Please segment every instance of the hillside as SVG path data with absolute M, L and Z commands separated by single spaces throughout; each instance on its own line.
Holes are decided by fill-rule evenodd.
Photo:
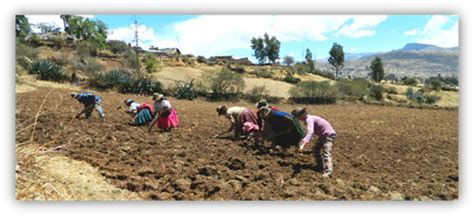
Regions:
M 459 72 L 459 60 L 458 49 L 457 47 L 449 48 L 443 48 L 431 45 L 413 43 L 405 45 L 402 49 L 394 50 L 389 52 L 381 53 L 364 54 L 354 58 L 358 55 L 353 54 L 349 55 L 352 58 L 346 58 L 345 66 L 343 70 L 343 76 L 368 77 L 370 61 L 376 56 L 380 56 L 381 57 L 385 67 L 385 74 L 394 74 L 399 77 L 407 76 L 409 77 L 414 76 L 426 78 L 440 74 L 443 76 L 458 76 Z M 333 70 L 326 60 L 321 60 L 315 65 L 319 68 L 327 70 Z

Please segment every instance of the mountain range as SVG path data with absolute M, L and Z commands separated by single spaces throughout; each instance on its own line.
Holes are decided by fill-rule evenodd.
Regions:
M 445 48 L 429 44 L 413 43 L 408 43 L 403 48 L 387 52 L 371 53 L 345 53 L 345 65 L 342 74 L 343 77 L 349 75 L 353 77 L 367 77 L 370 72 L 370 61 L 377 56 L 381 57 L 384 65 L 385 74 L 394 74 L 398 77 L 408 76 L 427 77 L 436 76 L 440 74 L 443 76 L 458 76 L 459 68 L 458 47 Z M 333 70 L 331 66 L 324 60 L 318 60 L 315 67 L 325 70 Z

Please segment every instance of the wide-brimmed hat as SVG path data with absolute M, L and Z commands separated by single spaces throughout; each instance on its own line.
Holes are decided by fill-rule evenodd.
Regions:
M 163 94 L 157 93 L 153 93 L 153 98 L 157 98 L 154 100 L 159 100 L 163 98 L 165 96 Z
M 306 108 L 301 108 L 299 107 L 295 109 L 290 113 L 295 117 L 297 117 L 301 116 L 301 115 L 306 113 Z
M 216 107 L 216 110 L 219 116 L 221 115 L 225 115 L 226 113 L 226 111 L 227 107 L 223 105 L 221 106 Z
M 259 101 L 258 102 L 256 105 L 257 109 L 260 109 L 262 107 L 268 106 L 268 102 L 264 99 L 263 99 Z
M 128 99 L 124 100 L 124 102 L 127 106 L 134 102 L 132 99 Z

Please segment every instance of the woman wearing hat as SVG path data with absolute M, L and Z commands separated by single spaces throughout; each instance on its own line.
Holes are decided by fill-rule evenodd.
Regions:
M 273 111 L 278 111 L 280 110 L 276 107 L 272 106 L 271 107 L 265 99 L 261 99 L 256 105 L 257 110 L 256 114 L 257 118 L 258 126 L 262 132 L 262 137 L 266 139 L 264 140 L 270 141 L 270 140 L 272 136 L 271 131 L 271 126 L 270 124 L 264 125 L 263 116 L 263 112 L 261 108 L 266 107 L 270 108 Z
M 304 131 L 301 125 L 298 120 L 294 118 L 291 114 L 281 111 L 273 110 L 269 107 L 263 107 L 259 109 L 262 113 L 263 119 L 265 123 L 265 128 L 267 125 L 271 126 L 271 134 L 272 148 L 275 148 L 276 146 L 280 146 L 286 149 L 292 145 L 297 145 L 298 143 L 304 135 Z
M 318 116 L 310 115 L 306 112 L 306 108 L 297 108 L 292 111 L 292 115 L 302 121 L 304 121 L 307 127 L 307 132 L 305 137 L 301 141 L 299 147 L 300 150 L 303 150 L 306 144 L 310 142 L 314 133 L 319 137 L 313 148 L 313 152 L 318 166 L 322 165 L 323 171 L 323 177 L 328 177 L 332 174 L 333 168 L 332 160 L 332 156 L 331 152 L 333 143 L 336 137 L 336 133 L 328 121 Z M 323 153 L 321 157 L 321 149 Z
M 84 107 L 76 116 L 76 118 L 78 118 L 83 114 L 85 114 L 85 117 L 88 118 L 91 116 L 93 110 L 95 109 L 98 114 L 100 119 L 103 120 L 105 117 L 103 110 L 102 111 L 100 96 L 95 95 L 89 92 L 83 92 L 77 93 L 74 92 L 70 93 L 71 97 L 77 100 L 82 104 L 84 105 Z
M 153 96 L 152 100 L 154 101 L 153 105 L 154 113 L 153 112 L 154 119 L 150 127 L 149 126 L 149 131 L 151 131 L 155 121 L 157 121 L 156 125 L 161 129 L 162 129 L 167 132 L 170 132 L 172 128 L 174 128 L 178 126 L 179 122 L 175 109 L 172 107 L 170 101 L 166 98 L 165 98 L 163 94 L 154 93 Z
M 131 99 L 127 99 L 123 101 L 128 108 L 129 109 L 124 111 L 132 117 L 135 117 L 135 125 L 137 126 L 146 125 L 152 121 L 152 119 L 153 107 L 145 102 L 142 104 L 137 103 Z
M 235 106 L 227 108 L 226 106 L 220 106 L 216 108 L 216 110 L 219 116 L 223 115 L 224 116 L 229 120 L 231 124 L 229 129 L 228 130 L 214 136 L 215 137 L 217 137 L 229 132 L 234 131 L 234 134 L 233 139 L 236 140 L 240 139 L 240 137 L 243 133 L 243 131 L 242 130 L 245 122 L 249 122 L 255 124 L 257 124 L 257 120 L 254 114 L 248 109 L 244 107 L 241 107 Z

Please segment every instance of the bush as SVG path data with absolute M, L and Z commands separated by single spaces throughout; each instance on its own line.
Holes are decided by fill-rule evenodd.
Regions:
M 291 88 L 289 92 L 291 96 L 291 100 L 297 103 L 322 104 L 330 104 L 336 102 L 337 95 L 337 91 L 332 88 L 328 82 L 307 81 L 303 81 L 298 83 L 293 87 Z
M 242 92 L 245 87 L 245 82 L 240 74 L 236 73 L 226 69 L 222 69 L 221 71 L 214 73 L 208 73 L 204 74 L 201 78 L 202 87 L 205 92 L 210 92 L 211 94 L 209 95 L 210 99 L 217 100 L 222 100 L 220 99 L 229 100 L 234 100 L 238 98 L 242 93 Z
M 413 100 L 414 100 L 419 104 L 423 103 L 425 99 L 423 93 L 419 91 L 417 91 L 413 93 Z
M 404 85 L 415 86 L 419 83 L 418 82 L 415 78 L 411 77 L 410 78 L 404 77 L 402 80 L 402 81 Z
M 262 99 L 266 99 L 269 98 L 269 92 L 266 88 L 265 86 L 255 86 L 247 93 L 246 98 L 252 102 L 253 103 L 257 102 Z
M 409 89 L 408 87 L 405 93 L 406 98 L 407 96 L 407 99 L 412 100 L 414 99 L 414 92 L 413 88 L 409 87 Z
M 33 46 L 38 47 L 43 45 L 45 43 L 43 43 L 38 35 L 34 33 L 33 32 L 27 40 L 28 43 Z
M 137 60 L 135 52 L 131 49 L 129 49 L 129 50 L 125 52 L 124 57 L 124 65 L 125 67 L 136 68 L 139 63 Z
M 107 42 L 107 44 L 111 52 L 115 54 L 120 54 L 126 52 L 129 48 L 128 44 L 122 41 L 118 40 L 111 40 Z
M 20 65 L 25 69 L 28 69 L 31 63 L 37 59 L 38 55 L 38 53 L 36 49 L 25 44 L 21 42 L 17 39 L 16 41 L 15 48 L 16 54 L 15 52 L 16 62 Z
M 64 43 L 63 39 L 59 36 L 53 36 L 51 39 L 53 49 L 57 50 L 61 49 L 64 45 Z
M 255 75 L 259 78 L 272 78 L 273 75 L 272 72 L 264 68 L 256 68 L 255 71 Z
M 365 79 L 364 81 L 356 80 L 343 79 L 338 81 L 337 81 L 334 87 L 339 93 L 345 97 L 360 99 L 365 95 L 369 94 L 368 88 Z
M 387 87 L 386 92 L 389 94 L 397 94 L 398 93 L 395 87 L 392 86 L 388 88 Z
M 145 68 L 148 73 L 151 73 L 155 71 L 157 67 L 157 63 L 154 55 L 146 55 L 145 62 Z
M 61 66 L 47 60 L 40 60 L 30 65 L 29 70 L 30 74 L 36 74 L 38 79 L 42 80 L 53 81 L 61 81 L 62 79 L 63 71 Z
M 162 92 L 163 86 L 160 82 L 150 77 L 140 76 L 133 76 L 130 82 L 126 83 L 119 88 L 119 92 L 122 93 L 128 93 L 146 95 L 151 95 L 156 92 Z
M 102 90 L 111 89 L 117 89 L 121 93 L 129 93 L 150 95 L 156 92 L 161 92 L 163 87 L 161 82 L 154 80 L 150 77 L 140 76 L 134 76 L 130 73 L 120 70 L 115 69 L 105 73 L 96 75 L 89 84 L 91 86 Z
M 426 103 L 432 105 L 430 104 L 434 104 L 441 99 L 439 98 L 441 97 L 434 95 L 428 95 L 426 96 L 425 97 L 425 101 Z
M 433 79 L 429 80 L 428 86 L 429 88 L 434 90 L 436 91 L 440 91 L 442 87 L 443 83 L 442 84 L 441 80 L 437 79 Z
M 89 57 L 92 55 L 93 51 L 93 49 L 91 45 L 86 41 L 78 41 L 76 45 L 76 49 L 75 49 L 77 54 L 80 58 L 84 58 Z
M 369 90 L 370 94 L 370 96 L 378 100 L 382 100 L 383 98 L 383 94 L 385 90 L 383 86 L 381 85 L 377 85 L 375 84 L 371 86 Z
M 200 63 L 207 63 L 207 59 L 203 56 L 197 56 L 197 62 Z
M 106 73 L 98 74 L 94 77 L 92 78 L 90 82 L 90 86 L 103 90 L 110 89 L 119 88 L 126 85 L 132 81 L 132 75 L 122 70 L 115 69 L 107 72 Z
M 188 83 L 181 81 L 177 81 L 176 84 L 176 88 L 173 93 L 173 96 L 178 99 L 185 99 L 192 100 L 197 97 L 196 96 L 194 89 L 194 86 L 193 81 L 195 80 L 190 80 L 192 81 Z
M 284 81 L 290 83 L 295 84 L 301 81 L 301 79 L 295 77 L 289 74 L 287 74 L 283 80 Z
M 333 80 L 335 80 L 335 76 L 334 75 L 331 71 L 316 69 L 313 73 L 320 76 Z

